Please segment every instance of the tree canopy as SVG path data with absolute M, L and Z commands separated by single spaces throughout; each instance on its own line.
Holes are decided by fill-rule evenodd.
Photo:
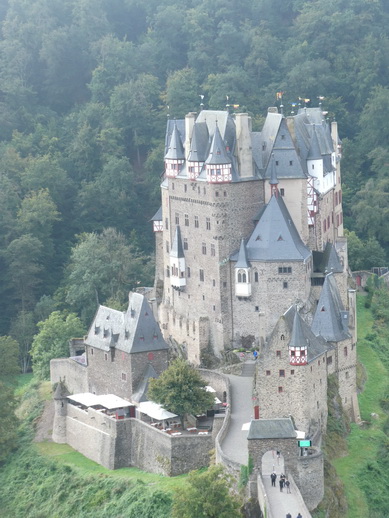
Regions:
M 232 492 L 231 485 L 231 477 L 224 471 L 223 466 L 213 466 L 204 472 L 193 472 L 189 473 L 186 486 L 176 493 L 173 502 L 173 512 L 172 514 L 174 518 L 197 518 L 201 517 L 210 518 L 236 518 L 243 516 L 240 510 L 242 504 L 237 496 Z
M 180 416 L 182 421 L 187 414 L 201 414 L 213 407 L 214 401 L 214 395 L 210 392 L 205 391 L 206 383 L 201 377 L 197 370 L 182 359 L 175 359 L 169 366 L 157 379 L 151 379 L 149 384 L 148 397 L 151 400 L 162 405 L 167 410 Z
M 54 311 L 46 320 L 37 324 L 39 331 L 35 336 L 32 344 L 31 353 L 33 364 L 34 373 L 38 379 L 44 380 L 49 379 L 50 373 L 50 360 L 54 358 L 61 358 L 69 356 L 69 340 L 72 338 L 78 338 L 84 336 L 86 329 L 76 314 L 58 311 Z

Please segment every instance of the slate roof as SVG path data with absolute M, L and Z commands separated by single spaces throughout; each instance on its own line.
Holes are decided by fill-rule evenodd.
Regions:
M 206 164 L 211 165 L 231 164 L 232 160 L 228 155 L 226 151 L 226 147 L 221 137 L 220 131 L 218 126 L 216 123 L 215 133 L 214 133 L 211 145 L 208 156 L 205 162 Z
M 310 250 L 304 245 L 281 196 L 275 196 L 273 195 L 262 214 L 246 246 L 248 261 L 303 261 L 309 258 L 311 254 Z M 231 261 L 237 261 L 238 257 L 238 252 L 231 256 Z
M 173 240 L 171 247 L 170 254 L 171 257 L 179 258 L 183 258 L 184 254 L 181 236 L 180 227 L 176 226 L 175 234 Z
M 337 342 L 349 338 L 348 328 L 348 312 L 345 311 L 337 286 L 336 281 L 332 273 L 326 276 L 321 292 L 317 308 L 312 323 L 312 331 L 317 336 L 322 336 L 326 341 Z
M 162 221 L 162 206 L 161 206 L 150 220 L 151 221 Z
M 106 351 L 109 351 L 111 347 L 131 354 L 134 353 L 169 349 L 163 338 L 159 327 L 154 317 L 151 309 L 145 297 L 138 293 L 130 293 L 128 310 L 124 312 L 119 311 L 100 305 L 86 337 L 85 342 L 89 346 Z
M 260 419 L 251 421 L 247 440 L 261 439 L 285 439 L 296 438 L 297 436 L 292 420 L 289 418 L 277 418 L 275 419 Z
M 306 178 L 306 164 L 302 163 L 298 154 L 287 125 L 285 118 L 282 118 L 280 122 L 276 136 L 273 145 L 272 152 L 274 156 L 276 173 L 278 178 Z M 271 178 L 271 171 L 272 167 L 270 154 L 268 162 L 264 162 L 266 166 L 265 178 Z
M 208 150 L 210 143 L 209 135 L 207 126 L 205 122 L 199 122 L 194 124 L 191 140 L 190 150 L 188 158 L 188 161 L 195 162 L 205 162 L 207 155 Z
M 343 268 L 336 250 L 333 244 L 329 242 L 327 242 L 324 252 L 313 252 L 314 272 L 329 273 L 331 272 L 336 273 L 343 273 Z
M 149 363 L 141 377 L 141 379 L 131 397 L 132 401 L 139 403 L 141 402 L 148 401 L 147 394 L 149 383 L 150 378 L 159 378 L 153 366 Z
M 165 155 L 165 159 L 184 160 L 185 156 L 183 144 L 180 133 L 179 133 L 176 122 L 175 122 L 170 140 L 168 147 L 167 153 Z
M 179 133 L 182 144 L 184 143 L 185 139 L 185 122 L 183 119 L 177 120 L 170 120 L 170 118 L 167 122 L 167 127 L 165 137 L 165 156 L 168 152 L 169 148 L 173 131 L 176 126 L 178 133 Z
M 333 144 L 331 135 L 330 126 L 324 118 L 321 108 L 304 108 L 299 110 L 298 114 L 294 118 L 295 137 L 300 153 L 302 159 L 307 159 L 310 155 L 318 158 L 322 158 L 327 171 L 331 170 L 331 154 L 333 151 Z
M 283 316 L 291 333 L 291 338 L 288 345 L 292 347 L 298 347 L 307 346 L 307 362 L 309 363 L 326 352 L 334 347 L 328 345 L 328 343 L 320 336 L 316 336 L 312 331 L 310 327 L 303 319 L 299 313 L 296 306 L 294 304 Z
M 235 268 L 249 268 L 249 263 L 247 259 L 247 254 L 246 247 L 244 239 L 242 239 L 239 252 L 237 261 L 235 265 Z

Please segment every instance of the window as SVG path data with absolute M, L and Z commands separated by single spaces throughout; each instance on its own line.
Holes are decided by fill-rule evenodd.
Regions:
M 191 267 L 187 267 L 187 276 L 189 279 L 191 275 L 190 268 Z
M 275 161 L 275 165 L 278 166 L 279 165 L 279 161 Z
M 276 352 L 276 357 L 281 358 L 281 352 L 282 351 L 278 350 Z
M 224 191 L 223 195 L 224 193 L 224 197 L 227 197 L 227 191 Z
M 169 277 L 170 277 L 170 268 L 168 265 L 166 268 L 166 276 Z
M 165 228 L 167 231 L 169 227 L 168 222 L 168 218 L 165 218 Z
M 209 230 L 211 229 L 211 223 L 210 218 L 207 217 L 206 220 L 206 229 Z
M 121 376 L 121 380 L 123 381 L 127 381 L 127 377 L 126 373 L 123 373 L 122 371 Z
M 166 250 L 166 252 L 169 253 L 169 243 L 167 240 L 165 244 Z
M 258 272 L 254 272 L 254 278 L 255 282 L 259 282 L 259 277 Z
M 287 289 L 288 287 L 288 282 L 284 281 L 283 284 L 283 289 Z
M 173 182 L 172 184 L 172 190 L 176 189 L 175 188 L 175 186 Z
M 94 350 L 92 347 L 90 351 L 92 356 L 93 354 L 94 356 Z
M 347 347 L 344 347 L 344 356 L 347 357 L 348 353 Z
M 213 311 L 216 311 L 216 307 L 217 306 L 213 305 Z
M 284 188 L 280 188 L 280 192 L 281 196 L 284 196 L 285 195 L 285 191 Z
M 215 197 L 219 197 L 219 191 L 216 191 L 215 193 Z
M 278 273 L 281 274 L 291 274 L 292 272 L 292 267 L 278 267 Z
M 285 340 L 285 336 L 283 333 L 280 337 L 280 340 L 283 341 Z
M 291 159 L 289 162 L 290 167 L 291 166 L 293 165 L 293 161 Z
M 214 258 L 215 254 L 215 245 L 213 244 L 211 244 L 211 256 L 213 256 Z
M 266 370 L 266 376 L 270 376 L 271 375 L 271 371 L 270 370 Z
M 214 288 L 216 286 L 216 282 L 214 278 L 212 282 L 213 286 Z
M 185 226 L 189 226 L 189 215 L 187 214 L 186 213 L 184 217 L 185 219 Z
M 104 360 L 107 361 L 108 359 L 108 354 L 106 353 L 104 353 Z
M 206 250 L 206 243 L 203 242 L 202 245 L 202 254 L 205 255 L 206 255 L 207 251 Z
M 278 393 L 282 393 L 283 392 L 283 388 L 284 387 L 280 386 L 278 388 Z
M 199 275 L 200 281 L 204 281 L 204 270 L 202 269 L 199 270 Z
M 311 168 L 314 169 L 314 165 L 313 163 Z
M 323 223 L 323 229 L 325 233 L 326 231 L 326 220 L 324 220 Z
M 179 225 L 179 213 L 175 213 L 175 224 L 178 225 Z
M 184 192 L 187 192 L 187 184 L 184 184 Z
M 331 356 L 327 358 L 327 365 L 333 364 L 332 363 L 332 356 Z
M 259 306 L 255 306 L 255 311 L 258 312 L 259 312 Z
M 245 271 L 243 270 L 239 270 L 238 273 L 238 283 L 246 283 L 247 281 L 247 276 Z
M 285 140 L 285 134 L 281 134 L 281 140 Z
M 188 250 L 188 240 L 189 239 L 185 238 L 183 240 L 183 246 L 184 250 Z
M 295 371 L 293 370 L 291 370 L 290 373 L 292 375 L 294 375 Z
M 285 370 L 279 370 L 279 377 L 285 377 Z
M 291 357 L 295 357 L 296 354 L 294 350 L 291 350 Z
M 195 228 L 199 228 L 199 221 L 198 216 L 194 216 L 194 224 Z

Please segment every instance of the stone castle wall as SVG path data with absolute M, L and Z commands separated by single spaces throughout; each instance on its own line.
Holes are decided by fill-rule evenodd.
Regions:
M 61 379 L 65 381 L 65 384 L 70 393 L 74 394 L 76 393 L 89 392 L 88 383 L 88 368 L 84 365 L 80 364 L 69 358 L 65 358 L 61 359 L 52 359 L 50 362 L 50 377 L 52 385 L 58 383 Z
M 297 462 L 296 474 L 293 474 L 295 481 L 306 504 L 309 510 L 315 509 L 324 497 L 324 454 L 318 449 L 310 448 L 310 455 L 298 457 Z

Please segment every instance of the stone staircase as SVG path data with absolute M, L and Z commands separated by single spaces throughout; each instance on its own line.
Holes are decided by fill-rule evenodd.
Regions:
M 241 376 L 244 377 L 253 377 L 255 372 L 255 362 L 245 362 L 242 366 L 242 371 Z

